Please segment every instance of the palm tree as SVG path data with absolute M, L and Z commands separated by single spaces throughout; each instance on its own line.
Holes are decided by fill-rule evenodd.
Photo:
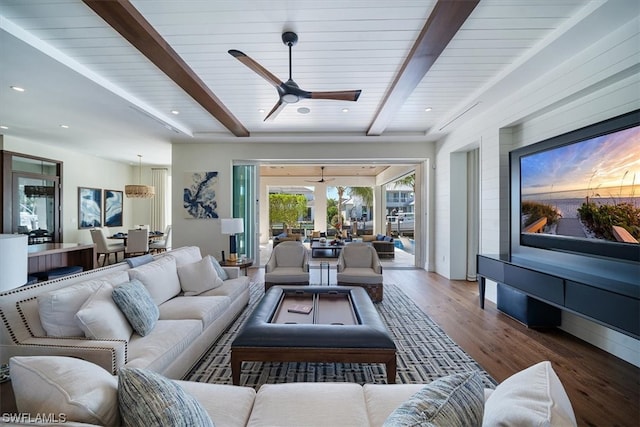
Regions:
M 411 187 L 414 194 L 416 189 L 415 182 L 415 172 L 402 178 L 394 182 L 394 185 L 396 188 L 400 186 L 409 186 Z

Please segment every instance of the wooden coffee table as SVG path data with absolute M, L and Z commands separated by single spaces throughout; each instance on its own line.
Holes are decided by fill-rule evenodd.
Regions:
M 305 362 L 365 363 L 382 363 L 386 364 L 387 383 L 395 383 L 396 371 L 396 346 L 367 293 L 364 289 L 355 287 L 327 287 L 323 286 L 287 287 L 273 286 L 264 296 L 231 345 L 231 363 L 233 384 L 240 384 L 242 361 Z M 310 312 L 291 312 L 291 308 L 311 307 Z

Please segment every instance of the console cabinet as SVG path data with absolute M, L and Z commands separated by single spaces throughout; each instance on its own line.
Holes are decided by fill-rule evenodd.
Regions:
M 580 315 L 640 340 L 640 285 L 637 278 L 627 282 L 604 276 L 576 271 L 529 260 L 514 259 L 507 255 L 477 255 L 477 273 L 479 277 L 480 306 L 484 309 L 486 279 L 489 279 L 549 305 Z

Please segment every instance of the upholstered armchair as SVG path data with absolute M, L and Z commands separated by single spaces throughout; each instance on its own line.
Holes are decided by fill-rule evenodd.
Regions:
M 272 285 L 309 285 L 309 273 L 308 252 L 305 246 L 299 241 L 285 241 L 274 248 L 268 261 L 265 265 L 265 293 Z
M 377 252 L 370 244 L 358 242 L 353 242 L 344 246 L 338 258 L 337 271 L 337 284 L 340 286 L 360 286 L 365 288 L 374 302 L 378 302 L 382 301 L 383 293 L 383 280 L 382 269 Z

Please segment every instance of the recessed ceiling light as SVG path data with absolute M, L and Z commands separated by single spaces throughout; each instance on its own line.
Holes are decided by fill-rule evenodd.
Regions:
M 68 125 L 62 124 L 59 126 L 64 129 L 68 129 L 69 127 Z
M 259 113 L 263 113 L 266 111 L 263 109 L 259 109 L 258 111 Z
M 10 86 L 10 88 L 16 91 L 21 92 L 25 92 L 25 89 L 21 87 L 17 86 Z
M 430 107 L 428 107 L 423 111 L 428 112 L 432 111 L 432 108 Z
M 175 115 L 179 115 L 181 113 L 177 110 L 171 110 L 171 113 Z
M 4 125 L 0 125 L 0 129 L 6 130 L 10 129 L 8 127 Z
M 342 112 L 345 113 L 349 112 L 349 109 L 348 108 L 344 108 L 343 107 Z
M 303 114 L 308 114 L 310 111 L 310 109 L 306 107 L 300 107 L 297 109 L 298 113 Z

